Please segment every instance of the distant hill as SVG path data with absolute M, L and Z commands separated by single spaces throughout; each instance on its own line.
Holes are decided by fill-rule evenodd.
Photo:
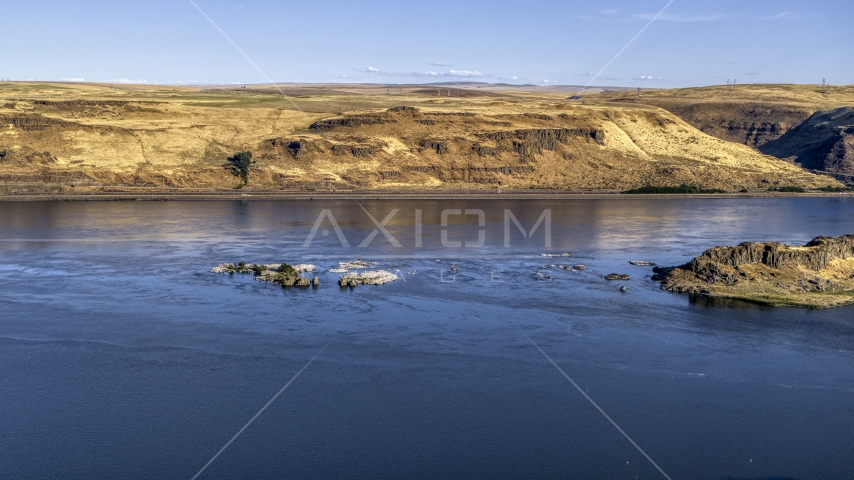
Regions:
M 393 88 L 373 85 L 286 85 L 284 97 L 276 87 L 222 88 L 25 83 L 0 85 L 0 193 L 59 192 L 141 189 L 229 189 L 242 185 L 226 159 L 240 151 L 251 150 L 255 162 L 248 176 L 248 189 L 341 190 L 364 189 L 412 190 L 417 189 L 586 189 L 621 190 L 649 185 L 668 186 L 686 184 L 731 191 L 788 185 L 808 188 L 839 184 L 830 178 L 813 175 L 794 164 L 764 155 L 753 148 L 706 135 L 670 112 L 634 102 L 570 102 L 561 91 L 513 89 L 493 91 L 485 95 L 463 95 L 468 88 L 446 88 L 438 95 L 423 85 Z

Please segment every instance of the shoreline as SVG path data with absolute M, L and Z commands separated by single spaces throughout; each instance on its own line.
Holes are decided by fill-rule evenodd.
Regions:
M 541 190 L 539 191 L 507 191 L 503 193 L 475 191 L 355 191 L 347 192 L 261 191 L 243 193 L 218 191 L 202 192 L 179 191 L 175 192 L 95 192 L 75 194 L 54 194 L 42 193 L 7 195 L 0 195 L 0 202 L 53 201 L 207 201 L 240 200 L 260 201 L 281 200 L 299 201 L 326 200 L 449 200 L 464 199 L 487 200 L 565 199 L 570 200 L 593 200 L 626 198 L 639 199 L 647 198 L 660 199 L 689 198 L 697 199 L 778 198 L 845 198 L 850 196 L 846 193 L 833 192 L 782 193 L 778 192 L 705 194 L 624 194 L 619 191 L 561 191 Z

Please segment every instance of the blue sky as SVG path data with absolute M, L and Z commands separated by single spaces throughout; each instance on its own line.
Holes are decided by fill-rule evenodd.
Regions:
M 422 83 L 460 80 L 517 83 L 586 85 L 669 0 L 566 1 L 530 0 L 524 2 L 467 0 L 418 2 L 366 1 L 278 2 L 267 0 L 194 0 L 272 80 L 286 82 Z M 707 0 L 676 0 L 592 85 L 672 87 L 718 84 L 737 77 L 739 83 L 820 83 L 823 77 L 833 84 L 854 84 L 850 31 L 854 15 L 854 3 L 849 0 Z M 92 0 L 50 0 L 4 1 L 1 8 L 0 77 L 22 80 L 83 79 L 87 81 L 128 81 L 152 83 L 262 83 L 267 80 L 186 0 L 137 2 Z

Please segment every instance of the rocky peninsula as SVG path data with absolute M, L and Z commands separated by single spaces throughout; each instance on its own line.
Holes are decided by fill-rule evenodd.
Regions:
M 791 246 L 773 242 L 748 242 L 732 247 L 716 247 L 708 250 L 685 265 L 667 268 L 655 267 L 653 279 L 661 283 L 664 290 L 700 295 L 730 298 L 777 306 L 797 306 L 811 308 L 830 308 L 854 303 L 854 234 L 838 237 L 818 237 L 803 246 Z

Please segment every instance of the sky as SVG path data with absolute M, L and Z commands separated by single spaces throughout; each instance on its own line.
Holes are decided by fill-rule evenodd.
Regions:
M 16 80 L 114 82 L 162 84 L 242 84 L 284 82 L 426 83 L 460 81 L 547 85 L 579 85 L 665 88 L 723 84 L 734 78 L 739 83 L 809 83 L 854 84 L 854 65 L 850 34 L 854 18 L 854 3 L 850 0 L 675 0 L 634 42 L 629 43 L 670 0 L 604 1 L 544 0 L 511 1 L 439 0 L 408 2 L 373 0 L 276 1 L 268 0 L 193 0 L 247 56 L 243 56 L 188 0 L 150 0 L 145 2 L 114 0 L 0 0 L 0 78 Z

